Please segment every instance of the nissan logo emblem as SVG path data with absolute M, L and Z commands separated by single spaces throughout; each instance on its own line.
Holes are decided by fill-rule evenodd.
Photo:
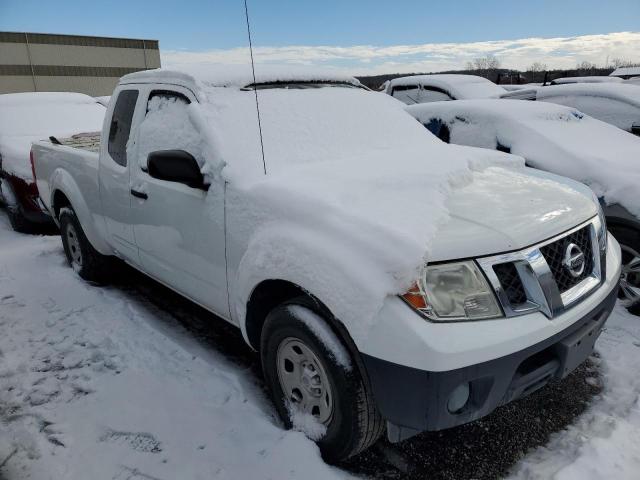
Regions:
M 570 243 L 566 248 L 562 264 L 571 276 L 575 278 L 581 276 L 584 271 L 585 267 L 585 259 L 584 254 L 580 248 L 574 243 Z

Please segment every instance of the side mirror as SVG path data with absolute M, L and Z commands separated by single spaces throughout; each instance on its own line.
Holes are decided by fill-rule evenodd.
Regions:
M 148 173 L 151 177 L 162 180 L 185 184 L 189 187 L 204 190 L 208 190 L 209 185 L 205 183 L 204 178 L 197 162 L 191 154 L 182 150 L 163 150 L 149 153 L 147 160 Z

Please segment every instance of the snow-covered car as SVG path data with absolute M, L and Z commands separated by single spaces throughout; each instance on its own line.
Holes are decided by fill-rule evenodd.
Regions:
M 110 100 L 111 96 L 97 96 L 99 97 L 94 97 L 97 102 L 105 107 L 107 107 Z
M 40 140 L 32 146 L 39 194 L 59 226 L 68 261 L 83 279 L 102 279 L 109 257 L 116 256 L 239 327 L 247 343 L 259 352 L 267 386 L 284 425 L 300 429 L 317 442 L 325 458 L 333 462 L 365 450 L 386 430 L 389 439 L 396 442 L 425 430 L 439 430 L 470 422 L 569 373 L 587 358 L 615 303 L 620 273 L 620 247 L 607 230 L 597 200 L 584 184 L 526 167 L 521 158 L 499 152 L 444 144 L 431 135 L 392 98 L 363 88 L 356 79 L 325 73 L 260 68 L 255 75 L 221 66 L 139 72 L 122 77 L 107 110 L 99 153 L 85 150 L 62 138 L 63 146 Z
M 617 77 L 607 76 L 577 76 L 575 77 L 563 77 L 555 79 L 550 82 L 550 85 L 575 84 L 573 83 L 622 83 L 623 79 Z
M 384 92 L 406 104 L 411 104 L 464 99 L 487 98 L 497 98 L 507 93 L 506 89 L 481 76 L 458 74 L 435 74 L 431 75 L 416 75 L 396 78 L 389 81 Z
M 640 135 L 640 86 L 624 83 L 600 83 L 556 85 L 541 87 L 537 89 L 535 97 L 537 101 L 549 102 L 572 107 L 592 117 L 614 125 L 624 130 Z
M 529 166 L 565 176 L 589 185 L 602 201 L 609 229 L 621 244 L 623 255 L 623 271 L 620 294 L 626 307 L 636 307 L 640 301 L 640 197 L 636 194 L 640 182 L 640 139 L 611 125 L 592 118 L 572 108 L 543 102 L 506 102 L 499 100 L 470 100 L 407 106 L 407 110 L 434 134 L 447 143 L 499 150 L 523 156 Z
M 52 136 L 65 136 L 86 131 L 95 131 L 101 129 L 106 109 L 89 96 L 76 93 L 59 93 L 39 92 L 37 93 L 21 93 L 0 95 L 0 198 L 7 207 L 8 214 L 12 227 L 18 231 L 30 231 L 35 225 L 51 223 L 51 219 L 39 200 L 29 156 L 31 142 Z

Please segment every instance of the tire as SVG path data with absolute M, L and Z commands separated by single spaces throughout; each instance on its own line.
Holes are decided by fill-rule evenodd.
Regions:
M 109 257 L 103 255 L 95 250 L 86 237 L 78 219 L 72 208 L 62 208 L 59 216 L 60 232 L 65 253 L 69 265 L 77 272 L 80 277 L 89 282 L 104 283 L 108 275 L 109 265 Z
M 268 314 L 262 331 L 260 352 L 264 376 L 277 412 L 287 428 L 294 428 L 301 430 L 317 443 L 325 460 L 332 463 L 346 459 L 363 451 L 375 443 L 381 435 L 385 426 L 357 364 L 321 315 L 316 310 L 314 302 L 306 297 L 300 297 L 278 306 Z M 321 403 L 325 408 L 321 411 L 315 405 L 312 412 L 306 411 L 315 417 L 310 431 L 306 422 L 301 422 L 308 428 L 300 428 L 297 414 L 291 412 L 300 412 L 307 399 Z M 281 376 L 287 376 L 287 364 L 295 383 L 299 372 L 301 378 L 310 368 L 314 378 L 306 383 L 303 378 L 297 393 Z M 312 361 L 293 366 L 295 347 L 305 348 L 300 358 Z M 314 398 L 307 386 L 317 386 L 319 378 L 321 392 L 320 399 Z M 316 357 L 309 360 L 309 352 Z M 309 322 L 313 322 L 313 329 L 308 326 Z M 327 407 L 331 412 L 327 419 Z
M 7 211 L 8 217 L 13 230 L 19 233 L 33 233 L 36 229 L 36 225 L 26 219 L 20 207 L 12 205 L 7 205 Z
M 622 274 L 620 282 L 619 298 L 623 304 L 632 313 L 640 315 L 640 231 L 626 227 L 613 225 L 608 228 L 619 243 L 622 251 Z

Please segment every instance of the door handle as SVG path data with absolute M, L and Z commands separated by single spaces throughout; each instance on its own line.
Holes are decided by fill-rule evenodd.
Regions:
M 131 195 L 137 198 L 145 200 L 148 199 L 148 195 L 146 193 L 131 189 L 130 191 Z

